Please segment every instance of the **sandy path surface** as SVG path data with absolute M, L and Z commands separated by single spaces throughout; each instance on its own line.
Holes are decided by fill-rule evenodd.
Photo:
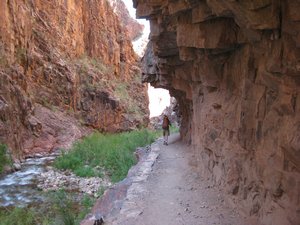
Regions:
M 216 225 L 246 225 L 250 224 L 240 215 L 224 201 L 222 193 L 215 188 L 209 185 L 206 180 L 201 179 L 195 169 L 189 163 L 193 155 L 187 147 L 179 141 L 179 135 L 171 135 L 168 147 L 163 145 L 161 140 L 158 144 L 160 149 L 159 154 L 147 179 L 131 190 L 131 194 L 133 193 L 134 197 L 128 197 L 124 204 L 120 214 L 109 224 L 120 225 Z

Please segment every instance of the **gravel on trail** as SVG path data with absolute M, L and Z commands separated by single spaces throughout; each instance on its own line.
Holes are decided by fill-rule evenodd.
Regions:
M 241 212 L 228 203 L 221 190 L 214 186 L 206 179 L 201 178 L 197 169 L 191 162 L 193 161 L 193 152 L 190 148 L 180 141 L 178 133 L 170 136 L 169 146 L 164 146 L 161 138 L 155 144 L 151 146 L 151 151 L 148 158 L 138 166 L 138 169 L 134 169 L 134 175 L 131 174 L 132 183 L 128 188 L 126 195 L 121 204 L 117 204 L 119 208 L 118 212 L 104 218 L 104 224 L 113 225 L 250 225 L 255 223 L 241 214 Z

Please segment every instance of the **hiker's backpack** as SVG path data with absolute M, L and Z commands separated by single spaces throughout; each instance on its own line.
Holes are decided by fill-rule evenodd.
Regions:
M 163 129 L 167 129 L 169 125 L 169 122 L 168 118 L 164 118 L 163 121 L 162 127 Z

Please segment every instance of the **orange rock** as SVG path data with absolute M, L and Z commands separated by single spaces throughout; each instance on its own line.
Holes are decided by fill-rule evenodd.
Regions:
M 116 15 L 108 2 L 104 0 L 87 1 L 83 0 L 58 1 L 38 0 L 36 1 L 9 1 L 1 4 L 0 13 L 0 141 L 8 144 L 15 156 L 22 158 L 25 154 L 30 155 L 37 152 L 49 152 L 61 147 L 69 147 L 72 142 L 95 129 L 107 132 L 125 131 L 148 125 L 148 106 L 147 87 L 139 82 L 140 71 L 138 67 L 138 60 L 132 48 L 131 39 L 121 23 L 120 18 Z M 134 37 L 136 31 L 132 31 Z

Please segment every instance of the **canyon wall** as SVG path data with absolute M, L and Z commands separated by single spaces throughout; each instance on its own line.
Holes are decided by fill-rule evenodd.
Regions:
M 146 86 L 141 84 L 138 60 L 132 48 L 129 32 L 121 25 L 120 19 L 113 11 L 108 1 L 104 0 L 49 0 L 1 0 L 0 5 L 0 142 L 7 144 L 15 159 L 36 153 L 52 151 L 59 147 L 69 147 L 73 141 L 90 132 L 94 129 L 105 132 L 115 132 L 134 129 L 142 126 L 146 126 L 148 122 L 148 100 Z
M 195 160 L 202 175 L 210 179 L 227 193 L 231 202 L 241 207 L 247 215 L 258 219 L 260 224 L 273 225 L 299 224 L 300 218 L 300 13 L 300 2 L 296 0 L 247 0 L 243 1 L 215 0 L 182 1 L 178 0 L 133 0 L 137 11 L 137 17 L 149 19 L 151 28 L 150 43 L 143 59 L 143 80 L 154 86 L 169 89 L 171 95 L 177 98 L 182 116 L 181 136 L 194 149 Z
M 130 15 L 128 10 L 125 4 L 122 0 L 109 0 L 109 2 L 113 9 L 115 13 L 119 16 L 121 25 L 126 29 L 127 29 L 128 33 L 129 36 L 132 41 L 139 39 L 142 36 L 144 28 L 144 25 L 141 24 L 136 21 L 138 20 L 133 19 Z

